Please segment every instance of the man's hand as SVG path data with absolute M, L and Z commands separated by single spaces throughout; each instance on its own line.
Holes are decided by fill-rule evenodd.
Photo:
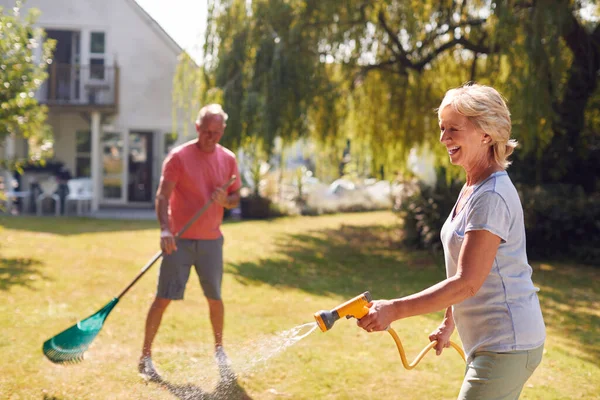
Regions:
M 160 246 L 162 251 L 167 254 L 171 254 L 172 252 L 177 250 L 175 239 L 173 235 L 170 231 L 171 230 L 162 230 L 160 236 Z
M 211 197 L 212 200 L 223 207 L 226 208 L 228 207 L 228 196 L 227 191 L 220 187 L 218 187 L 213 193 Z
M 453 321 L 446 319 L 444 319 L 440 326 L 429 335 L 429 340 L 438 342 L 435 347 L 436 351 L 436 355 L 441 355 L 444 348 L 450 348 L 450 338 L 454 330 L 455 326 Z

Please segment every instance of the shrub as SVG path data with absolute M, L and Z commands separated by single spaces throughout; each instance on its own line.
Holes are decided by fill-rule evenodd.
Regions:
M 527 250 L 529 258 L 533 260 L 545 260 L 549 259 L 564 260 L 600 266 L 600 192 L 588 196 L 581 188 L 571 185 L 562 185 L 532 186 L 517 185 L 524 211 L 524 217 L 527 239 Z M 396 200 L 396 210 L 401 218 L 404 244 L 413 247 L 431 249 L 437 251 L 441 250 L 440 231 L 459 194 L 462 183 L 458 181 L 446 182 L 443 171 L 439 171 L 437 184 L 433 188 L 414 182 L 405 185 L 401 195 Z
M 427 186 L 421 182 L 413 181 L 405 182 L 400 195 L 396 198 L 394 207 L 401 219 L 401 224 L 403 232 L 403 242 L 408 246 L 436 251 L 441 251 L 440 231 L 449 213 L 456 201 L 463 183 L 457 180 L 447 181 L 445 169 L 438 169 L 437 174 L 437 180 L 435 186 Z
M 526 229 L 528 255 L 533 259 L 546 259 L 550 258 L 573 261 L 588 264 L 600 265 L 600 192 L 591 195 L 585 194 L 582 188 L 570 185 L 557 185 L 533 186 L 517 185 L 523 206 Z

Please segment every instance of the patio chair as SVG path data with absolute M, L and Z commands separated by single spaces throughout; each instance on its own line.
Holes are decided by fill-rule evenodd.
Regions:
M 92 182 L 91 178 L 76 178 L 74 179 L 70 179 L 67 183 L 69 190 L 69 194 L 65 198 L 65 209 L 68 210 L 68 204 L 71 202 L 76 202 L 77 215 L 83 214 L 84 206 L 87 206 L 87 212 L 91 212 L 91 206 L 93 197 Z
M 55 215 L 58 216 L 60 215 L 60 198 L 56 192 L 58 188 L 58 184 L 54 178 L 48 178 L 40 183 L 40 188 L 42 192 L 36 199 L 37 211 L 37 215 L 40 216 L 43 214 L 43 201 L 48 198 L 54 200 L 55 208 Z

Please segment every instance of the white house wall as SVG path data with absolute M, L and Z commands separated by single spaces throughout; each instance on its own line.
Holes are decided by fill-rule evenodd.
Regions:
M 127 140 L 129 131 L 147 131 L 155 133 L 153 157 L 153 179 L 157 184 L 163 155 L 162 134 L 172 131 L 172 94 L 173 78 L 181 48 L 132 0 L 26 0 L 22 14 L 29 8 L 38 8 L 41 12 L 36 24 L 45 29 L 80 31 L 80 65 L 90 65 L 90 32 L 105 32 L 105 66 L 119 66 L 118 114 L 102 117 L 101 129 L 107 132 L 123 134 L 123 139 Z M 73 112 L 67 112 L 63 110 L 59 115 L 50 110 L 48 121 L 54 132 L 56 158 L 64 162 L 71 172 L 75 172 L 76 147 L 75 135 L 78 130 L 91 130 L 89 118 Z M 0 6 L 10 10 L 14 5 L 14 0 L 0 0 Z M 189 132 L 193 132 L 193 124 L 190 120 Z
M 89 63 L 90 53 L 90 33 L 94 31 L 105 31 L 106 51 L 105 65 L 109 66 L 115 63 L 120 67 L 119 113 L 110 124 L 119 130 L 148 130 L 166 132 L 172 131 L 172 82 L 180 51 L 174 43 L 152 26 L 154 22 L 147 17 L 132 0 L 28 0 L 25 4 L 26 8 L 34 7 L 42 10 L 37 24 L 46 29 L 60 29 L 79 30 L 81 34 L 81 64 L 85 65 Z M 11 8 L 14 4 L 13 0 L 0 0 L 0 5 Z

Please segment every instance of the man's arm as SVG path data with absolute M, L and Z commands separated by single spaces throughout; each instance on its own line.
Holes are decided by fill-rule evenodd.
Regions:
M 159 222 L 161 231 L 160 238 L 161 249 L 168 254 L 177 249 L 173 234 L 170 229 L 168 215 L 169 199 L 175 187 L 176 183 L 171 181 L 167 181 L 163 178 L 161 178 L 155 200 L 155 206 L 157 218 Z

